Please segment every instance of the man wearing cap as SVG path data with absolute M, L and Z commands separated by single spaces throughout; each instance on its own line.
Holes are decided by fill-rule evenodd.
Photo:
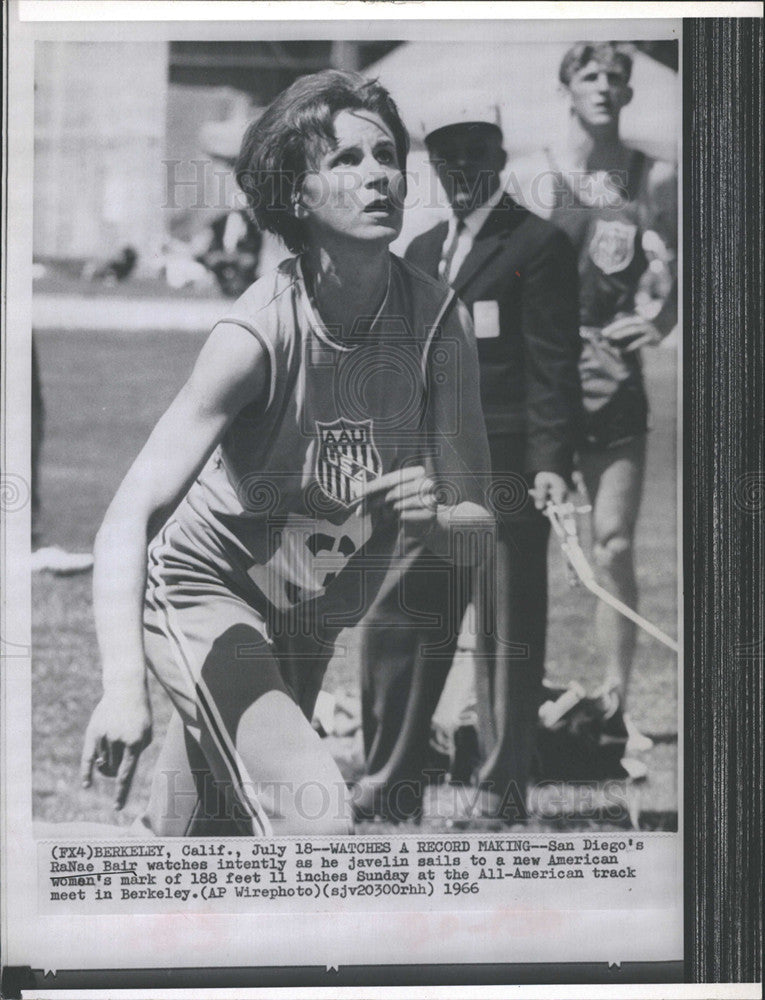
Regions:
M 481 659 L 477 688 L 484 760 L 478 776 L 490 810 L 524 797 L 531 758 L 544 659 L 547 600 L 547 548 L 549 524 L 540 511 L 548 499 L 562 503 L 567 493 L 576 441 L 580 407 L 577 264 L 573 248 L 563 232 L 519 206 L 503 191 L 501 176 L 506 160 L 497 107 L 479 96 L 453 102 L 449 111 L 428 124 L 425 140 L 429 155 L 451 207 L 450 218 L 414 239 L 404 256 L 423 271 L 452 285 L 472 315 L 480 359 L 482 401 L 492 454 L 493 482 L 491 498 L 498 521 L 497 547 L 492 586 L 496 603 L 491 654 Z M 366 629 L 363 690 L 368 776 L 361 786 L 365 790 L 410 779 L 427 742 L 430 717 L 456 643 L 464 605 L 453 593 L 443 612 L 451 618 L 451 640 L 428 658 L 422 655 L 423 634 L 410 624 L 396 633 L 396 652 L 391 655 L 387 629 Z M 388 624 L 399 607 L 402 621 L 419 610 L 413 600 L 401 600 L 402 589 L 392 586 L 380 594 L 374 611 Z M 414 669 L 406 705 L 401 704 L 402 643 L 405 635 Z M 375 737 L 396 724 L 400 730 L 395 748 L 375 755 Z M 435 577 L 427 593 L 431 610 L 439 584 Z

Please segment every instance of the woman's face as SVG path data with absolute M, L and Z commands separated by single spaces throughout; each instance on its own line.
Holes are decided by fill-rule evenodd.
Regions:
M 317 153 L 301 187 L 297 211 L 304 224 L 308 243 L 318 245 L 339 238 L 368 242 L 380 241 L 387 245 L 399 235 L 402 226 L 405 185 L 402 167 L 398 162 L 394 138 L 389 128 L 377 114 L 361 109 L 348 109 L 338 113 L 333 121 L 337 144 Z

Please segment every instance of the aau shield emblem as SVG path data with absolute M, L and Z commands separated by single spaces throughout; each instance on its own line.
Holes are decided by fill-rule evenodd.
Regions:
M 625 270 L 633 260 L 635 251 L 635 240 L 637 233 L 637 226 L 623 221 L 598 219 L 589 247 L 589 254 L 592 260 L 601 271 L 608 275 Z
M 372 420 L 354 422 L 340 419 L 332 423 L 317 422 L 319 438 L 316 466 L 316 478 L 324 494 L 331 499 L 349 507 L 361 494 L 361 489 L 365 483 L 380 476 L 382 468 L 380 456 L 375 446 L 372 433 L 373 425 Z

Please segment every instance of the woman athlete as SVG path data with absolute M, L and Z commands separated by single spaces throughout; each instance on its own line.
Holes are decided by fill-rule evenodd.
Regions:
M 384 88 L 355 74 L 327 71 L 297 80 L 248 128 L 237 165 L 237 177 L 258 225 L 280 236 L 295 255 L 252 285 L 210 333 L 189 379 L 156 427 L 122 483 L 105 516 L 95 544 L 94 611 L 103 669 L 103 694 L 86 729 L 81 779 L 90 786 L 93 768 L 116 779 L 116 808 L 124 806 L 139 755 L 152 739 L 146 661 L 167 692 L 176 710 L 158 763 L 142 830 L 164 836 L 222 832 L 246 835 L 352 833 L 351 806 L 340 771 L 308 721 L 338 632 L 362 617 L 382 579 L 419 546 L 458 564 L 478 561 L 478 539 L 490 536 L 491 520 L 483 505 L 489 462 L 479 397 L 476 350 L 468 316 L 451 292 L 388 252 L 401 227 L 408 137 L 394 103 Z

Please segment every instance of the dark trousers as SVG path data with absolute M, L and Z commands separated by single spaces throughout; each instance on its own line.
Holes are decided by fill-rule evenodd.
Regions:
M 481 572 L 483 594 L 477 594 L 479 626 L 486 634 L 475 657 L 480 740 L 484 757 L 478 780 L 502 799 L 512 784 L 524 794 L 531 764 L 544 663 L 547 608 L 547 547 L 550 524 L 534 508 L 523 476 L 525 440 L 519 435 L 490 437 L 493 474 L 490 502 L 498 519 L 496 550 Z M 362 782 L 362 803 L 371 804 L 373 790 L 379 800 L 392 788 L 400 803 L 408 787 L 421 789 L 426 781 L 430 721 L 451 664 L 470 589 L 471 574 L 421 555 L 405 568 L 390 573 L 361 625 L 362 714 L 367 776 Z M 429 565 L 439 572 L 428 572 Z
M 547 553 L 549 522 L 537 513 L 499 526 L 493 579 L 487 587 L 489 601 L 487 654 L 475 656 L 476 682 L 480 743 L 485 758 L 478 775 L 480 783 L 503 799 L 512 791 L 512 799 L 523 799 L 534 754 L 537 717 L 544 667 L 547 611 Z
M 418 549 L 407 557 L 403 565 L 391 570 L 359 627 L 359 652 L 361 668 L 362 725 L 367 776 L 359 783 L 354 799 L 358 814 L 382 813 L 393 818 L 407 818 L 420 810 L 423 789 L 428 780 L 430 720 L 439 699 L 454 656 L 459 628 L 469 597 L 469 573 Z

